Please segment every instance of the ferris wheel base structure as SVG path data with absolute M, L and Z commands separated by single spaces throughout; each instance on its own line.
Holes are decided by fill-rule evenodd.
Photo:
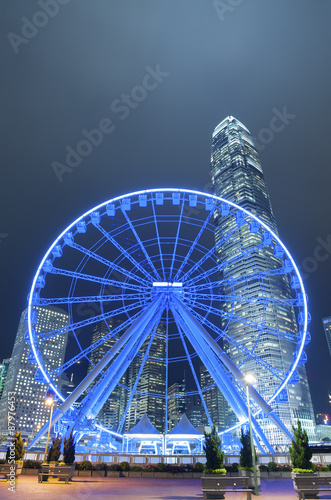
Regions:
M 119 441 L 130 407 L 138 399 L 140 378 L 152 355 L 153 344 L 163 342 L 165 355 L 159 359 L 167 381 L 169 377 L 169 364 L 181 367 L 185 361 L 192 375 L 208 425 L 213 424 L 204 396 L 205 388 L 201 386 L 197 373 L 196 358 L 203 364 L 235 415 L 238 424 L 222 434 L 246 424 L 248 420 L 248 408 L 245 392 L 248 386 L 255 442 L 261 452 L 275 453 L 261 423 L 261 413 L 283 436 L 287 444 L 292 437 L 288 427 L 281 420 L 272 405 L 296 376 L 296 368 L 305 358 L 303 348 L 309 338 L 307 300 L 301 277 L 293 259 L 277 235 L 260 219 L 237 205 L 219 197 L 191 190 L 170 188 L 140 191 L 109 200 L 87 212 L 65 229 L 54 242 L 42 260 L 33 281 L 28 304 L 28 326 L 32 352 L 43 379 L 55 393 L 59 403 L 50 422 L 66 436 L 73 428 L 77 438 L 87 431 L 94 433 L 103 429 L 96 421 L 98 415 L 129 369 L 133 360 L 141 360 L 135 383 L 126 396 L 125 410 L 115 431 L 103 430 Z M 76 355 L 69 354 L 64 364 L 50 371 L 42 353 L 46 341 L 72 332 Z M 68 307 L 69 326 L 50 332 L 37 332 L 38 308 L 54 306 Z M 66 399 L 55 381 L 68 369 L 84 357 L 91 363 L 91 369 Z M 272 338 L 293 353 L 291 363 L 282 370 L 263 355 L 263 343 Z M 270 326 L 268 311 L 270 304 L 291 310 L 299 323 L 297 332 Z M 83 343 L 83 331 L 100 322 L 108 323 L 115 320 L 116 327 L 91 345 Z M 266 379 L 272 380 L 275 390 L 266 400 L 259 390 L 246 382 L 245 373 L 248 368 L 261 378 L 260 388 Z M 75 314 L 74 305 L 98 303 L 101 313 L 83 321 Z M 291 285 L 291 295 L 270 295 L 270 282 L 278 278 Z M 215 234 L 214 217 L 224 217 L 228 224 L 228 232 Z M 242 303 L 252 303 L 254 312 L 250 318 L 239 312 Z M 246 331 L 246 338 L 229 335 L 234 324 Z M 48 431 L 48 422 L 29 444 L 30 449 Z M 181 346 L 182 355 L 170 357 L 172 341 Z M 224 348 L 223 343 L 241 353 L 241 363 L 232 359 L 229 348 Z M 107 349 L 96 363 L 92 354 L 105 345 Z M 222 260 L 222 248 L 233 248 L 232 257 Z M 234 273 L 235 265 L 242 262 L 246 264 L 245 273 Z M 258 284 L 260 292 L 249 296 L 250 283 Z M 167 385 L 163 394 L 153 396 L 166 401 L 170 398 Z M 270 270 L 265 266 L 271 253 L 274 257 Z M 159 324 L 163 325 L 164 335 L 160 341 Z M 166 403 L 165 408 L 165 435 L 168 417 Z M 121 272 L 122 280 L 116 279 Z

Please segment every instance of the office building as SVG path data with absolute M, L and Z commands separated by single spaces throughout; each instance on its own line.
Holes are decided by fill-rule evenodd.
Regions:
M 11 358 L 7 358 L 3 360 L 0 366 L 0 401 L 2 396 L 4 386 L 6 379 L 9 366 Z
M 186 400 L 185 396 L 186 386 L 185 377 L 182 381 L 176 382 L 168 388 L 168 432 L 174 428 L 179 422 L 182 416 L 186 411 Z
M 201 388 L 203 391 L 203 395 L 209 414 L 214 425 L 221 431 L 233 425 L 236 421 L 235 416 L 232 410 L 221 392 L 218 388 L 205 366 L 201 365 L 200 368 L 200 380 Z M 204 415 L 203 423 L 207 426 L 208 422 L 206 416 Z
M 141 373 L 131 405 L 127 414 L 125 425 L 125 431 L 128 431 L 138 423 L 145 413 L 153 425 L 161 432 L 165 432 L 166 427 L 165 414 L 166 403 L 165 399 L 166 395 L 166 337 L 164 324 L 160 323 L 157 329 L 153 342 L 149 346 L 150 338 L 145 341 L 139 352 L 139 355 L 135 357 L 128 370 L 128 387 L 130 392 L 132 392 L 141 366 L 143 354 L 149 349 L 148 356 Z
M 37 365 L 33 363 L 30 355 L 31 347 L 26 340 L 27 324 L 25 320 L 26 310 L 21 316 L 10 362 L 3 391 L 3 395 L 0 404 L 0 428 L 5 433 L 8 422 L 8 393 L 15 394 L 15 426 L 18 431 L 22 431 L 22 435 L 29 437 L 36 434 L 39 429 L 48 421 L 50 410 L 45 403 L 45 397 L 49 384 L 36 381 L 41 377 Z M 50 372 L 57 367 L 63 365 L 67 341 L 67 333 L 53 337 L 39 345 L 39 349 L 46 368 Z M 48 307 L 37 307 L 38 319 L 36 325 L 36 333 L 42 333 L 66 326 L 68 322 L 68 314 L 58 308 L 52 306 Z M 60 385 L 62 381 L 58 378 L 54 380 L 56 385 Z
M 227 117 L 214 129 L 212 141 L 211 174 L 212 178 L 213 194 L 234 202 L 257 216 L 277 234 L 277 227 L 261 165 L 251 134 L 245 126 L 233 117 Z M 281 338 L 239 322 L 229 321 L 226 317 L 221 325 L 233 339 L 242 342 L 249 348 L 253 347 L 259 337 L 259 343 L 254 352 L 261 358 L 285 375 L 291 365 L 295 348 Z M 300 379 L 297 384 L 288 385 L 281 401 L 273 402 L 272 406 L 287 427 L 291 432 L 291 425 L 300 419 L 311 440 L 315 439 L 315 421 L 305 367 L 301 365 L 298 369 Z M 236 316 L 250 318 L 257 323 L 264 323 L 286 333 L 297 335 L 298 331 L 294 310 L 288 306 L 270 304 L 267 308 L 260 304 L 243 301 L 236 303 Z M 231 359 L 243 371 L 251 372 L 257 376 L 257 388 L 264 399 L 268 400 L 279 386 L 280 380 L 266 369 L 249 359 L 233 344 L 225 342 L 224 347 Z M 223 262 L 245 250 L 257 246 L 261 237 L 258 233 L 250 232 L 249 225 L 243 224 L 237 233 L 240 244 L 236 248 L 228 241 L 223 244 L 219 251 L 219 259 Z M 263 284 L 265 296 L 282 299 L 292 297 L 289 283 L 286 277 L 270 276 Z M 260 283 L 256 280 L 246 280 L 230 286 L 223 286 L 224 295 L 240 295 L 244 297 L 257 297 L 260 293 Z M 254 261 L 260 272 L 279 267 L 280 262 L 271 248 L 263 251 L 258 250 L 253 253 Z M 223 235 L 234 229 L 236 222 L 233 217 L 217 214 L 215 218 L 215 239 L 217 243 Z M 267 419 L 261 419 L 260 423 L 270 443 L 275 445 L 284 443 L 283 434 Z M 251 272 L 246 260 L 238 258 L 235 264 L 224 268 L 224 274 L 233 277 L 244 276 Z M 222 310 L 230 316 L 233 306 L 232 302 L 225 301 L 221 306 Z
M 331 317 L 327 317 L 322 320 L 327 343 L 330 354 L 331 357 Z

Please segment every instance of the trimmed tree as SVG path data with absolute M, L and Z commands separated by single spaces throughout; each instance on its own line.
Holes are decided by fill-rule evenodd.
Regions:
M 301 422 L 297 419 L 297 429 L 292 424 L 293 433 L 294 437 L 292 440 L 292 444 L 289 448 L 292 463 L 294 468 L 307 469 L 312 469 L 312 465 L 311 460 L 312 456 L 312 452 L 309 446 L 308 440 L 308 436 L 305 430 L 306 429 L 302 429 Z
M 24 443 L 21 436 L 21 432 L 16 431 L 16 433 L 14 437 L 15 443 L 15 461 L 18 461 L 22 459 L 24 455 L 25 452 L 24 447 Z
M 206 469 L 220 469 L 223 467 L 224 459 L 224 454 L 222 451 L 222 445 L 221 440 L 217 433 L 216 427 L 214 425 L 210 433 L 204 432 L 205 438 L 205 443 L 203 447 L 204 451 L 206 455 Z
M 57 462 L 59 459 L 61 452 L 61 447 L 62 441 L 60 437 L 61 436 L 57 436 L 55 440 L 53 440 L 53 443 L 48 452 L 47 458 L 47 462 Z
M 250 434 L 249 432 L 245 433 L 244 434 L 243 429 L 241 429 L 241 434 L 240 441 L 242 445 L 240 452 L 240 466 L 244 468 L 252 468 L 253 466 L 252 456 L 251 443 Z M 256 457 L 256 452 L 255 454 L 255 459 Z
M 74 463 L 75 459 L 75 444 L 73 434 L 73 433 L 72 429 L 68 437 L 69 438 L 64 438 L 63 457 L 63 461 L 64 461 L 66 465 L 70 465 Z

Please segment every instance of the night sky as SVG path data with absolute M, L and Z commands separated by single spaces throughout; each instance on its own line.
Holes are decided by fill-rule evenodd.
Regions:
M 2 75 L 0 83 L 2 105 L 0 206 L 1 324 L 1 358 L 10 357 L 21 312 L 26 306 L 26 299 L 34 273 L 43 255 L 60 231 L 83 212 L 108 199 L 135 190 L 157 187 L 179 187 L 210 191 L 209 168 L 212 130 L 226 115 L 233 115 L 243 123 L 257 139 L 261 160 L 281 238 L 304 273 L 312 319 L 310 330 L 312 341 L 307 348 L 307 369 L 315 411 L 331 412 L 327 393 L 331 393 L 330 358 L 323 331 L 322 318 L 331 315 L 331 253 L 330 200 L 331 171 L 329 162 L 331 101 L 331 35 L 330 26 L 331 4 L 329 0 L 218 0 L 39 0 L 2 0 L 0 8 L 2 39 L 1 49 Z M 104 130 L 93 135 L 94 145 L 87 149 L 82 146 L 80 157 L 72 153 L 91 130 Z

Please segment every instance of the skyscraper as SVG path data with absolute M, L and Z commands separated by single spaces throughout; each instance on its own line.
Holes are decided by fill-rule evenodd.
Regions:
M 200 368 L 200 383 L 203 390 L 203 394 L 209 414 L 214 425 L 216 425 L 219 431 L 223 430 L 228 427 L 234 425 L 236 420 L 232 410 L 221 392 L 218 388 L 205 366 L 201 365 Z M 207 420 L 204 420 L 203 424 L 208 425 Z
M 97 421 L 106 428 L 111 430 L 116 431 L 122 414 L 125 408 L 127 397 L 127 391 L 122 386 L 117 386 L 107 400 L 99 412 L 96 418 Z M 114 327 L 120 325 L 111 318 L 106 321 L 100 321 L 95 324 L 92 330 L 92 344 L 98 341 L 110 332 Z M 116 338 L 109 338 L 95 350 L 91 352 L 90 358 L 93 364 L 88 367 L 88 372 L 99 362 L 114 345 L 116 342 Z M 120 380 L 122 384 L 127 384 L 127 371 Z M 94 381 L 90 387 L 89 391 L 94 387 L 95 383 Z
M 168 427 L 168 431 L 174 428 L 178 423 L 186 410 L 186 400 L 185 396 L 186 386 L 185 377 L 182 381 L 178 381 L 171 385 L 168 389 L 168 420 L 169 424 Z
M 16 398 L 15 407 L 15 428 L 28 436 L 34 435 L 48 421 L 50 409 L 44 402 L 48 384 L 36 381 L 37 365 L 31 363 L 29 356 L 31 348 L 30 344 L 24 339 L 27 331 L 27 325 L 25 319 L 26 311 L 22 312 L 15 341 L 0 404 L 0 428 L 5 432 L 7 427 L 8 393 L 14 393 Z M 51 371 L 63 363 L 67 341 L 67 334 L 50 338 L 38 347 L 45 362 L 47 370 Z M 38 318 L 36 328 L 37 333 L 50 331 L 68 325 L 68 314 L 56 307 L 37 307 Z M 54 382 L 60 382 L 56 378 Z
M 9 366 L 11 359 L 9 358 L 7 358 L 3 360 L 0 366 L 0 399 L 1 399 L 6 378 Z
M 331 357 L 331 317 L 327 317 L 322 320 L 327 343 L 328 345 L 329 351 Z
M 246 127 L 233 117 L 227 117 L 214 130 L 212 140 L 211 170 L 213 194 L 234 202 L 256 215 L 277 234 L 277 228 L 260 161 L 250 133 Z M 311 439 L 315 439 L 315 421 L 305 367 L 299 365 L 298 370 L 300 381 L 294 385 L 288 385 L 282 402 L 273 402 L 272 406 L 288 428 L 299 418 Z M 292 307 L 269 304 L 265 312 L 262 305 L 242 301 L 236 304 L 236 316 L 243 317 L 248 314 L 256 323 L 261 323 L 265 313 L 264 321 L 281 331 L 296 335 L 298 331 L 294 312 Z M 291 365 L 294 351 L 282 339 L 263 331 L 263 345 L 257 353 L 259 357 L 272 364 L 276 369 L 285 374 Z M 243 341 L 248 345 L 253 346 L 261 332 L 239 322 L 224 321 L 222 326 L 233 339 Z M 291 298 L 291 294 L 288 279 L 271 276 L 264 285 L 265 297 Z M 257 390 L 267 401 L 279 385 L 279 381 L 265 369 L 261 368 L 258 374 Z M 232 291 L 227 285 L 223 287 L 224 295 L 231 294 L 251 297 L 258 296 L 260 289 L 259 283 L 253 280 L 234 284 Z M 257 368 L 232 344 L 224 342 L 224 347 L 231 359 L 244 371 L 253 371 Z M 248 225 L 243 225 L 239 230 L 241 248 L 237 248 L 238 256 L 243 250 L 255 247 L 258 243 L 259 234 L 249 232 Z M 277 258 L 270 249 L 270 254 L 255 251 L 254 258 L 261 272 L 279 266 Z M 235 222 L 231 217 L 215 216 L 215 241 L 220 241 L 221 235 L 231 230 Z M 283 436 L 270 421 L 262 419 L 260 423 L 270 443 L 280 445 L 283 441 Z M 245 260 L 238 259 L 235 264 L 224 268 L 224 273 L 228 272 L 233 276 L 243 276 L 249 273 Z M 219 250 L 219 259 L 223 262 L 234 256 L 233 244 L 224 243 Z M 220 305 L 224 311 L 231 313 L 232 303 L 224 302 Z
M 166 390 L 166 366 L 165 362 L 166 354 L 166 337 L 164 324 L 160 323 L 157 329 L 154 340 L 150 346 L 148 356 L 141 373 L 134 397 L 127 415 L 125 427 L 126 431 L 132 428 L 142 417 L 145 412 L 153 425 L 161 432 L 165 432 L 165 410 L 166 404 L 165 400 Z M 142 361 L 142 357 L 148 348 L 150 339 L 148 338 L 144 343 L 139 352 L 139 355 L 135 357 L 128 370 L 128 385 L 131 392 L 136 381 Z

